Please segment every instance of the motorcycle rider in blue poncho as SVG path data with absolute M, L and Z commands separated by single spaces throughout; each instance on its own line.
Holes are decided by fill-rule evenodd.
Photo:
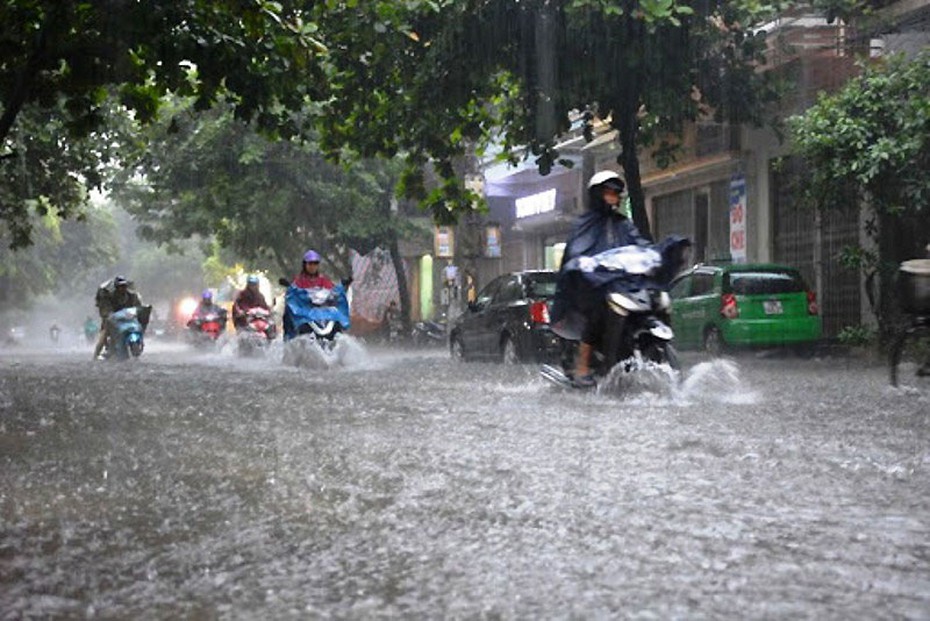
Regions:
M 580 256 L 591 256 L 613 248 L 629 245 L 649 246 L 651 242 L 642 235 L 627 215 L 624 208 L 625 184 L 618 173 L 607 170 L 594 174 L 588 184 L 589 197 L 588 211 L 577 218 L 567 241 L 560 269 L 565 267 L 567 262 Z M 551 313 L 551 325 L 555 333 L 568 340 L 580 340 L 572 380 L 578 387 L 594 387 L 595 381 L 591 368 L 592 354 L 604 330 L 606 307 L 602 293 L 582 278 L 578 272 L 567 272 L 561 269 Z

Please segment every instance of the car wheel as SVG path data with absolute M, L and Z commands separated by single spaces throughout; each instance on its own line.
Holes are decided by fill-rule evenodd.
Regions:
M 711 326 L 705 331 L 704 338 L 704 348 L 706 352 L 715 357 L 722 355 L 724 352 L 725 347 L 723 338 L 718 328 Z
M 502 353 L 502 360 L 504 364 L 509 365 L 520 364 L 521 361 L 518 355 L 516 346 L 512 338 L 508 337 L 504 337 L 501 349 Z
M 453 335 L 450 340 L 450 353 L 451 357 L 454 362 L 461 362 L 465 361 L 465 352 L 460 337 Z

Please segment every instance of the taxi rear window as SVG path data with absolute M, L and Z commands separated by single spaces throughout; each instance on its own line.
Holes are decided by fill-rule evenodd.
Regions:
M 725 288 L 727 292 L 739 295 L 763 295 L 802 292 L 806 291 L 806 286 L 799 273 L 792 271 L 749 271 L 745 272 L 731 272 L 726 275 Z

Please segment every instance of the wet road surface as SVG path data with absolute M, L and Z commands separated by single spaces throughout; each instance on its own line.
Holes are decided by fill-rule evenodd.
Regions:
M 642 381 L 624 395 L 563 392 L 542 383 L 533 367 L 452 363 L 444 352 L 371 350 L 343 370 L 311 372 L 283 367 L 278 362 L 202 355 L 167 346 L 153 347 L 135 364 L 90 363 L 86 352 L 0 352 L 0 618 L 212 619 L 347 618 L 930 618 L 930 383 L 912 378 L 901 390 L 888 387 L 884 369 L 853 360 L 745 356 L 722 363 L 686 356 L 687 378 L 674 393 L 660 391 L 661 383 Z

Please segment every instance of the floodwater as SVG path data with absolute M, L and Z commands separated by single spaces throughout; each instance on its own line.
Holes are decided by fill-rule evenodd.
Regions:
M 533 367 L 453 363 L 441 350 L 361 352 L 347 368 L 313 372 L 285 367 L 275 358 L 248 360 L 154 343 L 139 361 L 125 364 L 91 363 L 88 351 L 0 351 L 0 618 L 210 619 L 407 618 L 817 618 L 930 618 L 930 383 L 911 377 L 900 390 L 888 387 L 884 369 L 856 360 L 745 356 L 721 362 L 686 356 L 686 378 L 673 390 L 652 378 L 599 394 L 562 391 L 543 383 Z

